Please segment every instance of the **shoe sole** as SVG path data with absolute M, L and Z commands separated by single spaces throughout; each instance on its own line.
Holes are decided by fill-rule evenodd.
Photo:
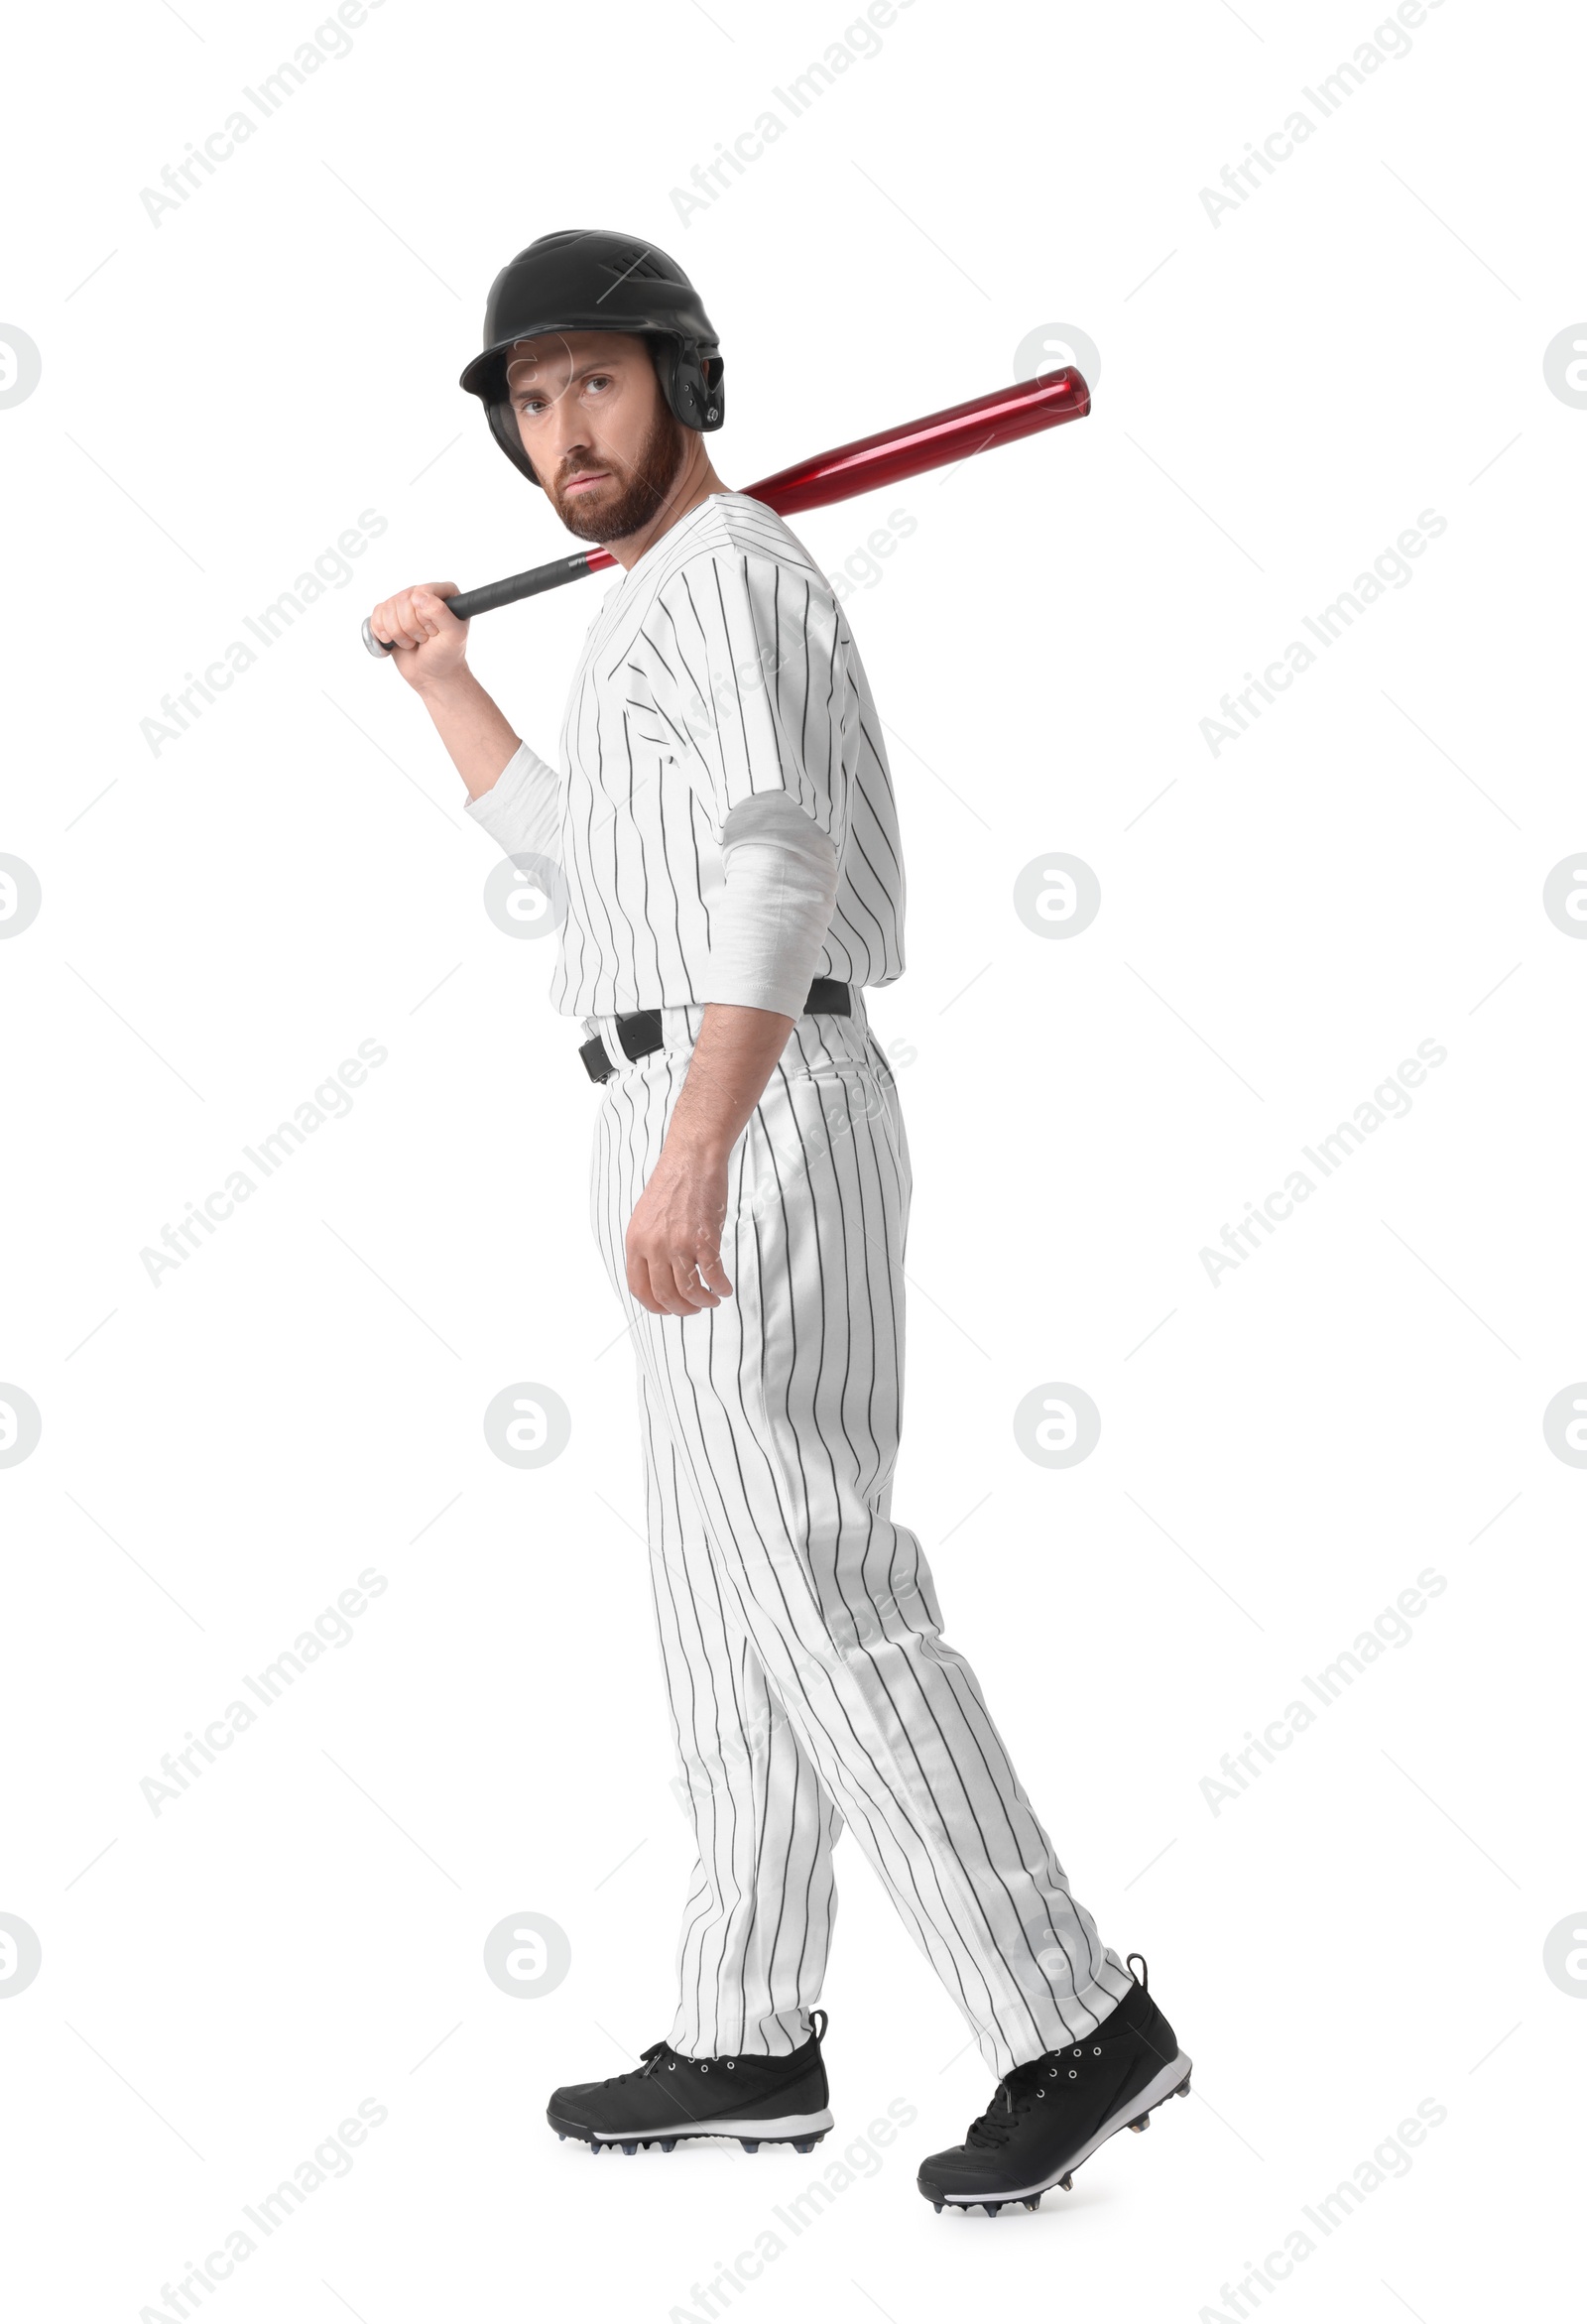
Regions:
M 1092 2155 L 1103 2142 L 1127 2126 L 1134 2131 L 1145 2131 L 1156 2108 L 1175 2095 L 1189 2096 L 1192 2061 L 1181 2051 L 1135 2096 L 1099 2127 L 1092 2137 L 1043 2179 L 1026 2186 L 1010 2188 L 995 2195 L 936 2193 L 917 2180 L 918 2191 L 939 2211 L 946 2207 L 970 2210 L 979 2205 L 993 2217 L 1007 2204 L 1023 2203 L 1027 2209 L 1036 2210 L 1043 2194 L 1056 2186 L 1068 2191 L 1073 2171 Z
M 589 2144 L 594 2151 L 619 2145 L 626 2154 L 634 2154 L 640 2147 L 658 2143 L 669 2153 L 679 2140 L 714 2138 L 737 2139 L 746 2151 L 754 2152 L 763 2143 L 791 2143 L 798 2152 L 808 2152 L 833 2126 L 834 2118 L 828 2109 L 816 2113 L 764 2119 L 726 2118 L 665 2126 L 634 2134 L 599 2132 L 548 2114 L 548 2121 L 559 2139 L 573 2138 Z

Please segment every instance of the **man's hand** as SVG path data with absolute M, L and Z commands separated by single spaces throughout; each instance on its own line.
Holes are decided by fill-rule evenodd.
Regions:
M 392 657 L 401 675 L 424 701 L 471 798 L 477 799 L 492 788 L 519 748 L 519 739 L 503 714 L 475 677 L 465 662 L 469 623 L 457 621 L 447 609 L 446 599 L 457 594 L 456 583 L 444 582 L 408 588 L 377 606 L 370 617 L 372 635 L 393 647 Z
M 727 1152 L 680 1145 L 670 1133 L 662 1155 L 631 1217 L 626 1236 L 627 1279 L 633 1294 L 651 1313 L 686 1315 L 716 1304 L 733 1290 L 719 1255 L 727 1198 Z
M 736 1004 L 709 1002 L 656 1166 L 632 1215 L 626 1235 L 627 1281 L 634 1295 L 651 1313 L 686 1315 L 717 1304 L 733 1291 L 719 1256 L 727 1202 L 728 1160 L 796 1022 L 792 1017 Z
M 457 621 L 446 609 L 445 600 L 460 593 L 454 582 L 411 586 L 377 606 L 369 618 L 373 636 L 394 649 L 391 657 L 405 680 L 418 691 L 453 677 L 464 668 L 469 624 Z

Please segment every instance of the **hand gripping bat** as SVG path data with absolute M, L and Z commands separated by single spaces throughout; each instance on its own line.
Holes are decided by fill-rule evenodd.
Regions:
M 1088 415 L 1091 394 L 1078 369 L 1066 367 L 813 456 L 744 489 L 744 493 L 785 518 L 854 496 Z M 461 621 L 614 565 L 617 561 L 605 548 L 594 547 L 446 599 L 452 617 Z M 374 637 L 367 618 L 361 631 L 370 654 L 383 658 L 393 650 Z

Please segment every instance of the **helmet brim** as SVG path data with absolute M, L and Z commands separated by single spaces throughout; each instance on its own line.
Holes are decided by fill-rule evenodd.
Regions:
M 614 323 L 610 315 L 573 314 L 518 330 L 492 344 L 471 360 L 460 376 L 458 385 L 487 404 L 505 400 L 507 358 L 512 347 L 528 339 L 575 331 L 591 331 L 617 336 L 677 339 L 681 334 L 672 327 L 635 320 Z M 715 347 L 701 342 L 701 354 L 715 353 Z

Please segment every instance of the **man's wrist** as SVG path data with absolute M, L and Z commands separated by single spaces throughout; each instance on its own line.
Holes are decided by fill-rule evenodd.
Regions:
M 734 1141 L 727 1137 L 714 1125 L 691 1123 L 675 1114 L 664 1140 L 664 1149 L 673 1161 L 698 1168 L 725 1168 Z
M 451 713 L 485 692 L 474 673 L 465 664 L 455 670 L 416 683 L 414 690 L 432 712 Z

